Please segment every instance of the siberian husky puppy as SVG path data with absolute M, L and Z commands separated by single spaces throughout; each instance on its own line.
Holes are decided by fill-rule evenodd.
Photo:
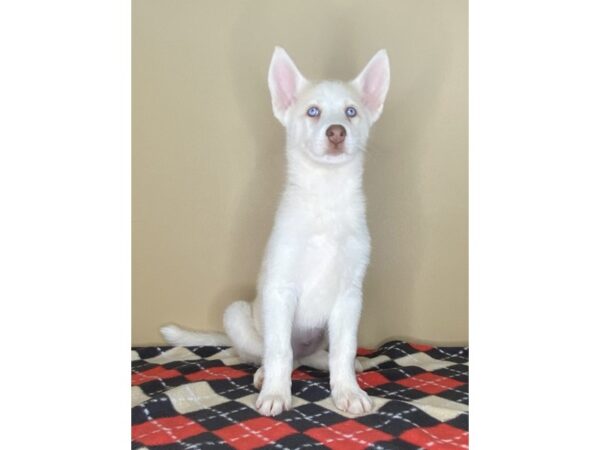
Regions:
M 170 324 L 160 329 L 166 340 L 172 345 L 232 345 L 243 361 L 261 365 L 255 376 L 255 385 L 261 390 L 255 406 L 262 415 L 276 415 L 291 407 L 291 371 L 299 364 L 329 371 L 333 402 L 338 409 L 358 415 L 372 410 L 373 402 L 357 384 L 355 370 L 362 370 L 356 360 L 357 332 L 361 310 L 363 280 L 370 256 L 370 239 L 365 216 L 365 199 L 362 186 L 363 164 L 370 127 L 380 116 L 389 85 L 390 76 L 388 56 L 384 50 L 378 51 L 354 81 L 307 81 L 283 48 L 275 48 L 267 77 L 274 114 L 286 129 L 287 181 L 275 218 L 274 226 L 266 248 L 254 302 L 236 301 L 224 312 L 224 327 L 226 334 L 194 332 Z

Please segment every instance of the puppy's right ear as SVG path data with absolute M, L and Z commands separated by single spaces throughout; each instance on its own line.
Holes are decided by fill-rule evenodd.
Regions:
M 290 57 L 282 48 L 276 47 L 274 51 L 269 69 L 268 79 L 268 83 L 272 99 L 273 112 L 275 116 L 281 123 L 285 125 L 285 117 L 287 112 L 295 102 L 298 94 L 307 83 L 307 81 L 302 75 Z

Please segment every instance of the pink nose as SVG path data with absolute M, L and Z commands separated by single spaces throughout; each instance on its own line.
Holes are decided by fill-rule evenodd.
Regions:
M 344 127 L 340 125 L 332 125 L 325 131 L 329 141 L 335 145 L 337 145 L 345 141 L 346 131 Z

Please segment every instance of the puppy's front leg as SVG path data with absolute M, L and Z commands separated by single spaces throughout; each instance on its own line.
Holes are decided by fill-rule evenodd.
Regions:
M 275 416 L 283 411 L 291 408 L 291 374 L 293 367 L 293 352 L 291 342 L 291 336 L 294 313 L 297 300 L 294 290 L 290 288 L 270 288 L 263 293 L 262 305 L 264 348 L 263 360 L 264 376 L 260 393 L 257 400 L 256 407 L 261 414 L 269 416 Z
M 329 355 L 330 381 L 333 401 L 338 409 L 355 414 L 362 414 L 371 410 L 373 406 L 372 400 L 368 396 L 357 384 L 355 372 L 355 360 L 357 345 L 357 334 L 362 302 L 362 294 L 360 289 L 353 288 L 337 300 L 332 310 L 329 321 L 329 328 L 330 350 Z

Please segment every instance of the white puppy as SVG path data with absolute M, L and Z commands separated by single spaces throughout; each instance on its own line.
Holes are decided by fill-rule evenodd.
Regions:
M 227 335 L 188 331 L 172 325 L 161 328 L 165 340 L 174 345 L 233 345 L 242 359 L 263 366 L 256 372 L 255 383 L 260 390 L 256 406 L 262 415 L 275 415 L 291 407 L 291 373 L 294 367 L 301 364 L 329 371 L 333 402 L 340 410 L 360 414 L 372 409 L 372 401 L 358 385 L 355 373 L 361 367 L 356 361 L 357 335 L 362 299 L 362 285 L 370 254 L 370 239 L 365 216 L 365 200 L 362 187 L 363 162 L 370 127 L 380 116 L 389 85 L 389 61 L 384 49 L 375 55 L 356 79 L 348 83 L 336 81 L 311 82 L 305 79 L 284 50 L 276 47 L 270 65 L 268 79 L 274 114 L 287 130 L 287 180 L 263 261 L 255 302 L 237 301 L 228 307 L 224 315 L 224 327 Z

